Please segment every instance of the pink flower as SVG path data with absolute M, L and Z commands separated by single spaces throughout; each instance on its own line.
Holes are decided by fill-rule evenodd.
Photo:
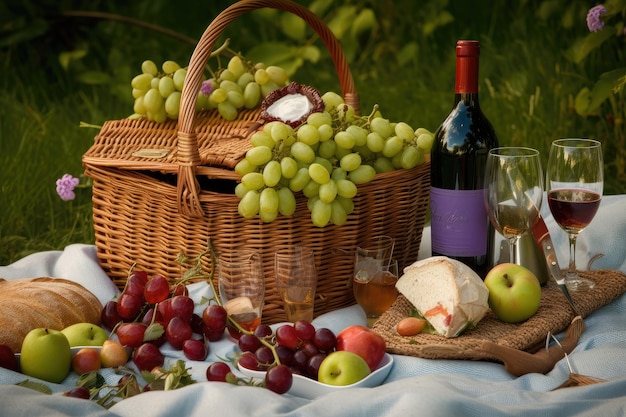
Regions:
M 588 11 L 586 19 L 588 28 L 590 32 L 595 32 L 599 31 L 603 29 L 605 24 L 601 17 L 602 15 L 606 14 L 607 11 L 604 5 L 598 5 L 593 7 Z
M 76 199 L 75 198 L 74 188 L 79 184 L 79 179 L 74 177 L 70 174 L 66 174 L 61 178 L 56 181 L 56 190 L 61 199 L 67 201 Z
M 212 91 L 213 87 L 211 80 L 206 80 L 204 81 L 203 81 L 201 86 L 200 91 L 203 95 L 210 95 Z

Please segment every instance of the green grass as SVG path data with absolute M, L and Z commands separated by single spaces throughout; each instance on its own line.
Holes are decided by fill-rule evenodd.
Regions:
M 619 178 L 618 151 L 623 151 L 623 143 L 614 140 L 616 127 L 602 114 L 582 118 L 573 112 L 573 99 L 582 86 L 591 87 L 600 74 L 622 63 L 621 52 L 605 47 L 577 66 L 566 60 L 564 54 L 572 39 L 585 34 L 584 16 L 587 2 L 559 0 L 530 2 L 450 1 L 415 2 L 411 1 L 375 2 L 361 0 L 351 2 L 373 7 L 384 24 L 378 34 L 365 42 L 361 54 L 350 63 L 365 114 L 377 103 L 388 118 L 435 130 L 452 105 L 454 80 L 454 46 L 457 39 L 474 38 L 481 41 L 481 104 L 497 131 L 501 144 L 536 147 L 546 159 L 550 142 L 557 137 L 590 136 L 602 140 L 606 150 L 606 194 L 624 193 L 624 178 Z M 50 28 L 50 38 L 43 45 L 33 42 L 0 48 L 3 75 L 0 79 L 0 265 L 11 263 L 32 252 L 57 249 L 73 243 L 93 243 L 90 188 L 78 189 L 75 201 L 64 202 L 55 193 L 55 181 L 65 173 L 82 174 L 81 156 L 90 146 L 98 130 L 79 127 L 81 121 L 101 125 L 105 120 L 122 118 L 133 110 L 128 85 L 143 59 L 185 61 L 192 51 L 192 46 L 130 26 L 110 22 L 74 21 L 76 27 Z M 197 39 L 213 16 L 230 2 L 211 2 L 209 9 L 183 10 L 165 1 L 142 1 L 121 9 L 108 11 L 124 13 L 180 31 Z M 294 78 L 324 91 L 337 88 L 336 74 L 326 58 L 320 65 L 306 65 Z M 271 40 L 282 35 L 277 29 L 242 25 L 232 30 L 238 49 L 245 51 L 261 39 Z M 87 59 L 79 60 L 67 72 L 58 65 L 58 53 L 85 45 L 89 47 Z M 421 32 L 424 22 L 432 22 L 444 10 L 456 19 L 452 24 L 439 27 L 428 35 Z M 101 71 L 112 76 L 106 83 L 93 85 L 80 82 L 78 77 L 88 71 Z M 415 53 L 403 64 L 399 63 L 397 53 L 409 40 L 416 43 Z M 474 9 L 484 11 L 474 20 L 464 19 Z M 546 18 L 537 18 L 540 10 Z
M 34 251 L 57 249 L 71 243 L 93 241 L 90 216 L 90 189 L 78 189 L 75 201 L 63 202 L 55 192 L 55 180 L 67 172 L 77 175 L 82 171 L 80 156 L 90 145 L 95 131 L 78 127 L 81 120 L 91 120 L 98 111 L 92 107 L 99 101 L 87 91 L 72 90 L 68 85 L 59 87 L 67 92 L 60 97 L 58 92 L 51 96 L 47 95 L 50 79 L 41 73 L 33 72 L 31 77 L 12 77 L 4 87 L 8 93 L 0 97 L 2 112 L 0 130 L 0 142 L 2 149 L 0 160 L 0 192 L 2 204 L 0 226 L 0 263 L 10 262 Z

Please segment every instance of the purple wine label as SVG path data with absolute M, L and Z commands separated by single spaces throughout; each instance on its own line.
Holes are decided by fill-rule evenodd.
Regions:
M 431 227 L 432 251 L 441 254 L 453 257 L 469 257 L 485 255 L 487 251 L 488 231 L 488 216 L 484 203 L 483 190 L 450 190 L 431 187 Z

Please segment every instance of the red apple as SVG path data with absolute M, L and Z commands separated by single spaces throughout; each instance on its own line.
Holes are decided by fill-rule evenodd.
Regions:
M 374 331 L 364 326 L 357 325 L 353 325 L 347 327 L 337 334 L 337 342 L 336 349 L 340 351 L 349 351 L 357 354 L 365 360 L 371 371 L 375 370 L 381 361 L 386 351 L 386 343 L 383 337 Z
M 99 370 L 101 367 L 101 363 L 100 352 L 93 348 L 84 348 L 75 353 L 72 359 L 72 369 L 76 374 L 81 375 L 90 372 Z

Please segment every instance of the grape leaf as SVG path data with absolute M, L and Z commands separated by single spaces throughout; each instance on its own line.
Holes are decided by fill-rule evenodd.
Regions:
M 575 102 L 575 108 L 577 113 L 584 116 L 597 109 L 610 95 L 615 93 L 622 89 L 626 79 L 626 67 L 622 67 L 602 74 L 590 92 L 589 88 L 583 88 L 576 97 Z

